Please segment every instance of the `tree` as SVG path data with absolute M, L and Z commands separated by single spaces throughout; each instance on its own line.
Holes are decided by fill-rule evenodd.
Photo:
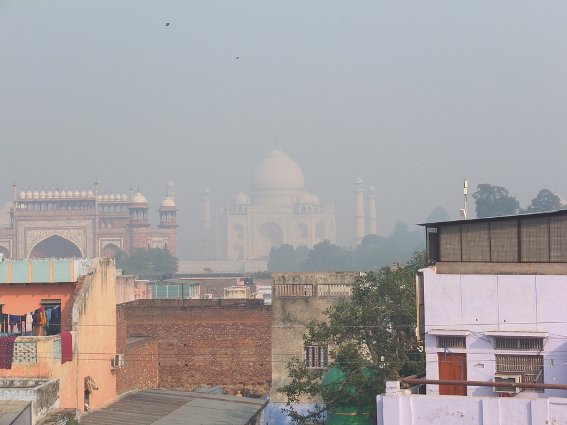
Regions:
M 296 248 L 288 244 L 284 244 L 277 248 L 272 248 L 270 252 L 268 264 L 268 272 L 299 272 L 301 269 L 301 265 L 306 259 L 310 250 L 304 246 L 300 246 Z
M 333 244 L 326 240 L 315 245 L 312 250 L 310 250 L 305 260 L 301 266 L 301 271 L 315 272 L 336 271 L 343 271 L 351 269 L 351 256 L 348 251 L 341 247 Z
M 538 193 L 534 199 L 532 199 L 530 205 L 522 212 L 530 213 L 545 212 L 557 210 L 562 208 L 560 197 L 547 189 L 541 189 Z
M 326 386 L 321 379 L 326 371 L 319 369 L 308 369 L 303 361 L 295 359 L 287 365 L 291 383 L 278 390 L 288 397 L 285 410 L 294 422 L 299 424 L 309 419 L 318 419 L 323 411 L 348 406 L 370 407 L 374 405 L 374 397 L 385 390 L 385 382 L 422 371 L 424 367 L 424 355 L 420 350 L 415 334 L 416 319 L 415 296 L 415 276 L 418 269 L 425 266 L 425 252 L 419 252 L 408 264 L 385 267 L 375 273 L 371 272 L 358 279 L 352 289 L 352 297 L 329 308 L 325 313 L 328 320 L 311 322 L 304 337 L 306 345 L 329 345 L 329 367 L 338 369 L 344 378 L 334 386 Z M 314 396 L 319 394 L 323 402 L 302 415 L 292 407 L 305 395 Z
M 177 272 L 178 264 L 178 258 L 171 255 L 167 248 L 144 248 L 140 249 L 134 249 L 129 256 L 122 252 L 116 255 L 116 263 L 118 268 L 122 268 L 124 274 L 132 274 L 150 276 L 172 276 Z
M 472 195 L 475 200 L 476 206 L 476 214 L 477 218 L 491 217 L 517 214 L 520 210 L 520 205 L 518 201 L 515 197 L 511 196 L 506 188 L 498 186 L 494 186 L 489 184 L 479 184 L 476 191 Z
M 440 222 L 450 220 L 450 216 L 445 209 L 441 206 L 438 206 L 434 208 L 434 209 L 429 215 L 425 221 L 429 223 L 434 222 Z

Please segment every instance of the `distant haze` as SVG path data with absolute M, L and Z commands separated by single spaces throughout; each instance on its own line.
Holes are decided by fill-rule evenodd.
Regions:
M 91 187 L 97 177 L 104 191 L 127 193 L 129 187 L 140 188 L 156 210 L 164 196 L 167 179 L 175 180 L 179 212 L 179 257 L 188 258 L 198 250 L 201 188 L 210 186 L 212 199 L 225 199 L 240 190 L 250 193 L 250 175 L 254 167 L 276 144 L 303 168 L 307 190 L 337 201 L 338 243 L 349 246 L 353 240 L 353 180 L 358 176 L 376 186 L 379 234 L 389 235 L 398 219 L 411 224 L 423 221 L 439 205 L 455 218 L 462 201 L 462 179 L 467 176 L 471 193 L 479 182 L 504 186 L 525 205 L 544 187 L 565 198 L 567 143 L 567 2 L 483 1 L 466 2 L 432 1 L 247 1 L 227 2 L 195 1 L 0 1 L 0 205 L 11 199 L 12 180 L 25 189 Z

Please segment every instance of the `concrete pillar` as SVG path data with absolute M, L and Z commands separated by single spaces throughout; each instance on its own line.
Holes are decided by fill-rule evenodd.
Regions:
M 375 187 L 371 185 L 368 188 L 368 219 L 367 234 L 372 235 L 377 235 L 377 227 L 376 204 L 376 194 Z
M 210 194 L 210 190 L 205 186 L 202 193 L 202 229 L 204 234 L 210 233 L 212 222 L 211 215 Z
M 358 177 L 355 182 L 355 246 L 358 246 L 365 235 L 365 217 L 364 194 L 364 182 L 362 178 Z

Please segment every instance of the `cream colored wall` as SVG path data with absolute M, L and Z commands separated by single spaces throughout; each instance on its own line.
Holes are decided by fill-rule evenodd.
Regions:
M 102 406 L 116 397 L 116 373 L 111 367 L 111 361 L 116 353 L 116 303 L 115 292 L 116 270 L 112 259 L 102 258 L 96 260 L 96 266 L 92 275 L 88 277 L 80 291 L 73 307 L 73 329 L 77 331 L 77 335 L 75 347 L 77 359 L 77 394 L 78 402 L 76 407 L 83 411 L 84 405 L 84 396 L 81 390 L 84 386 L 85 377 L 90 376 L 99 388 L 90 394 L 90 408 L 96 408 Z
M 329 287 L 337 286 L 342 292 L 346 293 L 345 288 L 351 285 L 359 274 L 350 272 L 331 272 L 327 273 L 272 273 L 272 385 L 270 396 L 271 402 L 286 402 L 285 396 L 277 392 L 278 388 L 290 382 L 286 367 L 287 363 L 295 357 L 305 359 L 303 336 L 306 330 L 306 325 L 313 320 L 325 320 L 324 311 L 330 306 L 344 298 L 343 296 L 316 296 L 320 292 L 329 293 Z M 313 296 L 279 296 L 277 286 L 278 284 L 291 285 L 313 285 Z M 300 401 L 306 403 L 316 400 L 305 398 Z
M 116 336 L 115 267 L 112 259 L 96 259 L 94 264 L 93 273 L 87 276 L 76 296 L 72 308 L 71 324 L 73 339 L 73 360 L 62 364 L 60 357 L 55 357 L 55 345 L 60 344 L 60 335 L 41 337 L 18 337 L 16 342 L 37 342 L 37 362 L 32 364 L 13 364 L 11 369 L 0 369 L 0 377 L 44 378 L 59 379 L 60 387 L 60 407 L 65 408 L 76 408 L 84 411 L 84 377 L 91 376 L 99 388 L 91 396 L 91 407 L 96 408 L 114 399 L 116 395 L 116 374 L 111 368 L 111 360 L 116 352 Z

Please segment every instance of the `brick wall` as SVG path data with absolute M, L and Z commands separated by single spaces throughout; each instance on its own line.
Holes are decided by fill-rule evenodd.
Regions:
M 153 357 L 151 344 L 135 346 L 125 343 L 127 337 L 146 335 L 154 337 L 157 345 L 157 387 L 188 390 L 198 387 L 220 386 L 230 393 L 237 390 L 264 393 L 268 392 L 271 379 L 271 307 L 263 305 L 262 300 L 138 300 L 117 306 L 119 348 L 124 347 L 127 356 L 138 356 L 140 365 Z M 153 379 L 135 383 L 128 373 L 120 373 L 118 386 L 125 389 L 129 385 L 154 385 Z

